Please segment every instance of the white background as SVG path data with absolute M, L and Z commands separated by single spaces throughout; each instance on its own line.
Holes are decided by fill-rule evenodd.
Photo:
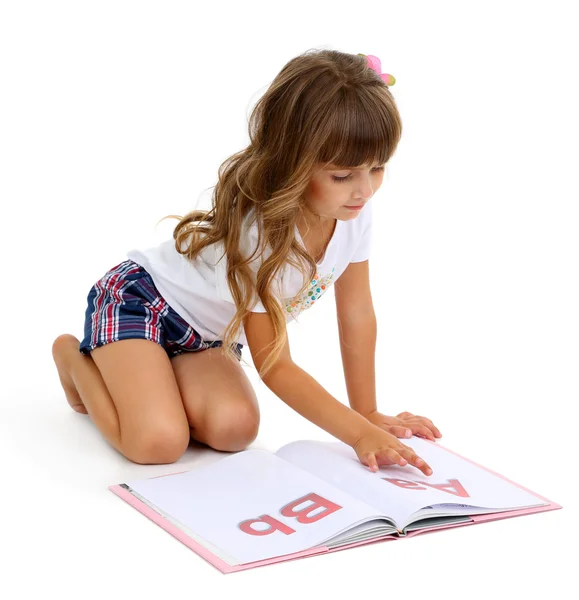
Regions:
M 530 597 L 572 595 L 571 559 L 562 546 L 577 534 L 577 472 L 576 447 L 578 386 L 578 135 L 577 33 L 572 1 L 428 2 L 225 2 L 214 5 L 185 2 L 2 2 L 0 6 L 0 197 L 2 209 L 2 379 L 0 412 L 2 597 L 27 598 L 53 591 L 61 598 L 191 598 L 217 592 L 218 597 L 439 598 Z M 107 490 L 107 485 L 182 470 L 220 458 L 223 454 L 191 447 L 177 464 L 144 466 L 131 463 L 106 443 L 88 416 L 74 413 L 66 403 L 51 356 L 51 341 L 65 331 L 81 338 L 86 298 L 90 286 L 133 247 L 168 239 L 176 220 L 156 221 L 208 203 L 219 163 L 248 144 L 247 119 L 254 104 L 286 62 L 311 47 L 377 55 L 397 81 L 392 91 L 402 115 L 405 133 L 376 198 L 371 279 L 378 324 L 377 365 L 378 408 L 388 415 L 406 410 L 431 418 L 443 433 L 442 444 L 565 506 L 562 510 L 494 522 L 257 569 L 225 576 Z M 336 397 L 347 404 L 332 291 L 289 328 L 293 358 Z M 253 367 L 246 367 L 260 399 L 262 425 L 254 446 L 273 450 L 294 439 L 333 439 L 286 406 L 260 382 Z

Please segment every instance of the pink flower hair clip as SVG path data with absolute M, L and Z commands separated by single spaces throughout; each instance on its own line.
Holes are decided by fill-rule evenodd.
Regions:
M 357 54 L 360 56 L 366 57 L 367 62 L 367 66 L 374 70 L 383 80 L 387 86 L 391 86 L 395 84 L 396 81 L 393 75 L 381 72 L 381 63 L 380 59 L 376 56 L 372 55 L 367 55 L 360 53 Z

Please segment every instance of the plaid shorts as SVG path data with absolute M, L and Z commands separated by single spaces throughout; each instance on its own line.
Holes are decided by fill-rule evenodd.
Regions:
M 163 347 L 170 358 L 186 352 L 194 352 L 222 346 L 222 340 L 207 341 L 179 315 L 172 309 L 156 288 L 150 275 L 143 267 L 129 259 L 112 268 L 90 289 L 87 300 L 88 304 L 85 315 L 84 336 L 79 348 L 81 354 L 89 355 L 91 350 L 108 343 L 126 339 L 146 339 L 157 343 Z M 233 350 L 240 361 L 242 344 L 238 343 L 233 345 Z

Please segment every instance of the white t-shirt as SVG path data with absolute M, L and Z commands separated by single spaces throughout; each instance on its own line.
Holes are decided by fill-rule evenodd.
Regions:
M 156 246 L 145 249 L 131 249 L 126 256 L 147 270 L 160 293 L 170 306 L 207 341 L 222 340 L 225 329 L 236 313 L 236 307 L 227 282 L 227 259 L 222 241 L 206 246 L 193 261 L 177 252 L 173 237 Z M 303 283 L 302 274 L 288 263 L 283 267 L 274 281 L 278 296 L 283 298 L 287 311 L 287 321 L 294 319 L 302 311 L 314 305 L 331 285 L 336 281 L 351 262 L 360 262 L 369 258 L 371 241 L 372 215 L 372 199 L 370 199 L 355 218 L 345 221 L 337 220 L 334 232 L 321 262 L 317 264 L 317 272 L 304 294 L 298 299 L 297 295 Z M 247 258 L 257 246 L 258 230 L 252 210 L 244 220 L 240 237 L 241 251 Z M 252 312 L 265 312 L 265 308 L 255 292 Z M 262 259 L 257 255 L 249 265 L 255 277 Z M 242 325 L 237 342 L 248 345 Z M 296 226 L 296 238 L 300 244 L 305 245 Z M 264 257 L 270 256 L 271 250 L 268 245 L 264 251 Z

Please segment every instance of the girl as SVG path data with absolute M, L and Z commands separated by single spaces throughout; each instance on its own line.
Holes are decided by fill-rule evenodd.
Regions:
M 397 438 L 418 435 L 433 439 L 442 435 L 429 419 L 405 412 L 393 417 L 381 414 L 376 408 L 374 372 L 376 325 L 369 284 L 369 256 L 372 221 L 372 198 L 381 186 L 385 165 L 396 149 L 402 130 L 401 118 L 388 87 L 395 79 L 382 71 L 377 57 L 323 50 L 306 52 L 288 62 L 253 109 L 249 123 L 250 145 L 221 164 L 210 211 L 193 211 L 178 220 L 171 239 L 155 247 L 127 252 L 127 259 L 106 272 L 89 291 L 83 341 L 65 333 L 54 341 L 52 350 L 61 383 L 71 408 L 89 415 L 108 442 L 128 459 L 139 464 L 173 463 L 185 452 L 192 438 L 219 451 L 241 451 L 257 437 L 260 415 L 255 393 L 239 362 L 242 347 L 247 344 L 262 381 L 290 407 L 354 449 L 361 463 L 376 471 L 380 465 L 411 465 L 430 476 L 430 467 Z M 334 283 L 342 356 L 351 409 L 337 400 L 292 360 L 285 324 L 314 305 Z

